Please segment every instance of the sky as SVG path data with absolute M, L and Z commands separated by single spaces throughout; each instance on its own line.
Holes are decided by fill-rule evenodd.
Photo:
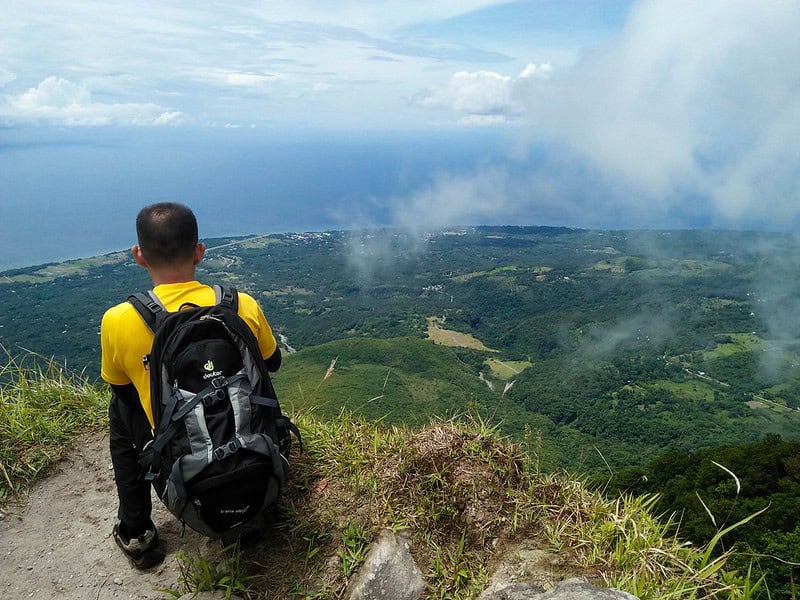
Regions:
M 242 127 L 298 124 L 325 127 L 414 127 L 497 116 L 519 110 L 511 96 L 515 81 L 547 77 L 552 68 L 573 65 L 580 50 L 609 36 L 621 26 L 629 3 L 618 1 L 538 0 L 503 4 L 486 0 L 394 1 L 190 2 L 62 1 L 20 2 L 2 1 L 0 82 L 4 93 L 2 116 L 6 122 L 60 123 L 73 126 L 124 124 L 141 126 L 196 125 L 220 127 Z
M 24 207 L 98 207 L 85 198 L 107 198 L 103 210 L 135 214 L 134 205 L 149 198 L 185 201 L 215 185 L 212 172 L 221 148 L 237 145 L 266 154 L 302 142 L 303 164 L 283 164 L 281 176 L 294 172 L 293 184 L 280 188 L 293 206 L 314 212 L 327 192 L 327 217 L 307 226 L 401 225 L 419 229 L 448 224 L 515 223 L 614 228 L 732 228 L 798 232 L 800 223 L 800 4 L 795 0 L 525 0 L 352 1 L 224 2 L 89 0 L 0 0 L 0 210 L 14 216 L 15 226 L 0 230 L 0 255 L 30 233 Z M 264 163 L 239 169 L 231 162 L 224 180 L 254 181 Z M 155 175 L 154 156 L 184 156 L 184 164 Z M 241 193 L 272 186 L 272 180 L 261 178 Z M 346 176 L 358 171 L 357 181 L 348 192 Z M 311 194 L 308 165 L 316 165 Z

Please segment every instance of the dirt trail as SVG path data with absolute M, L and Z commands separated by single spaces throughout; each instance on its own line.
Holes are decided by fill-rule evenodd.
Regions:
M 23 509 L 11 504 L 0 523 L 0 600 L 10 600 L 62 598 L 68 600 L 137 599 L 156 600 L 166 596 L 157 590 L 176 587 L 179 573 L 175 553 L 180 547 L 197 548 L 206 555 L 216 552 L 219 542 L 211 542 L 187 529 L 184 539 L 180 537 L 181 527 L 154 499 L 154 519 L 168 554 L 165 562 L 153 572 L 143 573 L 132 568 L 110 535 L 116 516 L 116 499 L 107 436 L 96 434 L 79 439 L 69 459 L 62 462 L 54 473 L 33 487 Z

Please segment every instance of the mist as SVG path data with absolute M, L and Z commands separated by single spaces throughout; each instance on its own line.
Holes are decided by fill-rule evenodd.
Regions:
M 574 65 L 558 69 L 533 64 L 516 76 L 493 77 L 483 72 L 470 79 L 469 103 L 451 89 L 469 74 L 459 73 L 439 89 L 431 89 L 419 102 L 446 104 L 447 97 L 464 118 L 482 116 L 507 123 L 507 166 L 490 165 L 467 175 L 442 174 L 396 205 L 396 223 L 411 227 L 476 221 L 552 223 L 583 227 L 711 228 L 798 231 L 800 224 L 800 106 L 800 36 L 800 4 L 792 2 L 646 0 L 633 4 L 623 28 L 613 37 L 595 47 L 585 49 Z M 487 80 L 484 90 L 476 83 Z

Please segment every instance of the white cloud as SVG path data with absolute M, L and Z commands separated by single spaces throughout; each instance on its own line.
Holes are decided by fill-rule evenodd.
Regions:
M 418 127 L 435 111 L 453 125 L 523 125 L 538 148 L 547 145 L 561 163 L 531 175 L 555 190 L 566 189 L 600 212 L 668 216 L 690 194 L 722 225 L 745 222 L 800 225 L 800 159 L 795 141 L 800 135 L 800 35 L 800 4 L 795 0 L 634 0 L 623 29 L 596 37 L 575 35 L 566 43 L 503 35 L 504 28 L 475 34 L 451 29 L 447 18 L 501 2 L 492 0 L 382 0 L 378 2 L 298 0 L 290 3 L 162 4 L 41 0 L 36 2 L 6 2 L 0 26 L 0 117 L 4 122 L 29 121 L 90 125 L 110 123 L 157 124 L 199 121 L 223 124 L 276 123 L 351 127 Z M 542 32 L 558 39 L 565 32 L 556 28 Z M 574 190 L 576 171 L 586 189 Z M 414 29 L 414 24 L 436 23 L 433 29 Z M 269 92 L 270 106 L 265 110 L 262 96 Z M 558 56 L 559 46 L 570 58 Z
M 456 39 L 446 35 L 418 36 L 406 28 L 420 22 L 435 22 L 504 2 L 500 0 L 444 0 L 435 3 L 412 0 L 383 0 L 367 3 L 350 0 L 328 4 L 310 0 L 282 3 L 188 3 L 134 4 L 121 0 L 98 2 L 43 0 L 30 3 L 6 3 L 4 18 L 0 20 L 0 54 L 3 66 L 18 74 L 18 80 L 0 90 L 17 95 L 51 75 L 82 84 L 97 99 L 136 104 L 156 102 L 171 93 L 176 105 L 168 107 L 192 116 L 192 122 L 262 122 L 309 125 L 310 120 L 325 126 L 405 126 L 420 113 L 406 102 L 414 92 L 438 80 L 442 71 L 513 60 L 505 47 L 502 52 L 485 43 Z M 255 98 L 260 92 L 270 94 L 270 111 Z M 330 90 L 310 89 L 315 81 L 331 84 Z M 332 91 L 328 94 L 315 94 L 308 91 Z
M 486 169 L 469 176 L 460 176 L 444 173 L 439 174 L 431 184 L 411 196 L 395 203 L 395 220 L 396 224 L 414 231 L 423 231 L 445 226 L 476 222 L 496 222 L 515 210 L 516 194 L 513 189 L 515 182 L 504 169 Z
M 572 67 L 555 72 L 548 63 L 526 66 L 516 78 L 486 71 L 457 73 L 448 83 L 416 96 L 416 105 L 450 111 L 460 123 L 525 124 L 529 147 L 549 147 L 549 154 L 524 175 L 516 175 L 517 185 L 504 184 L 504 189 L 553 190 L 547 197 L 560 197 L 565 222 L 589 226 L 684 226 L 698 223 L 722 227 L 768 227 L 800 229 L 800 109 L 800 35 L 800 3 L 784 0 L 766 3 L 755 0 L 704 0 L 642 0 L 633 6 L 622 31 L 602 44 L 586 50 Z M 450 190 L 458 187 L 455 181 L 426 190 L 427 202 L 453 207 Z M 535 214 L 538 198 L 519 192 L 513 201 L 519 214 Z M 473 176 L 462 180 L 480 188 L 482 178 Z M 475 191 L 460 189 L 466 198 L 475 196 Z M 463 215 L 472 210 L 467 201 Z
M 795 142 L 800 136 L 800 112 L 796 101 L 800 94 L 800 36 L 800 3 L 785 1 L 776 2 L 709 0 L 699 3 L 689 0 L 646 0 L 635 4 L 622 32 L 609 44 L 585 56 L 571 72 L 547 87 L 528 90 L 524 100 L 529 118 L 535 123 L 531 134 L 565 143 L 609 181 L 629 187 L 630 204 L 656 203 L 650 207 L 668 212 L 678 197 L 689 194 L 710 199 L 715 218 L 722 224 L 748 219 L 752 222 L 768 219 L 780 227 L 783 215 L 800 222 L 800 153 Z
M 220 83 L 224 85 L 238 87 L 253 88 L 258 89 L 277 80 L 283 79 L 283 75 L 268 73 L 263 73 L 241 72 L 232 70 L 220 69 L 207 69 L 197 71 L 197 75 L 199 79 Z
M 0 118 L 11 120 L 55 123 L 71 126 L 136 125 L 163 125 L 180 123 L 183 114 L 176 111 L 168 111 L 156 104 L 116 103 L 107 103 L 93 102 L 90 91 L 82 86 L 58 77 L 50 76 L 37 85 L 18 95 L 6 95 L 4 103 L 0 107 Z
M 460 71 L 454 74 L 446 84 L 429 89 L 415 96 L 412 100 L 415 105 L 425 108 L 451 111 L 459 114 L 458 123 L 464 125 L 490 125 L 506 123 L 510 116 L 522 115 L 523 105 L 516 100 L 520 87 L 529 85 L 530 81 L 548 79 L 552 71 L 552 66 L 546 63 L 541 65 L 528 64 L 517 78 L 495 72 L 482 70 L 475 72 Z
M 182 123 L 184 119 L 184 113 L 177 111 L 167 111 L 162 113 L 157 117 L 153 120 L 152 125 L 176 125 Z
M 519 79 L 548 79 L 553 71 L 552 65 L 548 63 L 544 63 L 540 65 L 529 63 L 519 75 Z
M 13 102 L 19 109 L 33 111 L 43 108 L 67 108 L 71 106 L 90 103 L 90 93 L 82 87 L 57 77 L 48 77 L 35 88 L 31 88 L 16 98 Z
M 445 85 L 422 94 L 415 99 L 417 105 L 427 108 L 443 108 L 462 113 L 486 115 L 503 113 L 509 110 L 511 98 L 511 78 L 497 73 L 486 71 L 470 72 L 462 71 L 454 74 L 449 82 Z

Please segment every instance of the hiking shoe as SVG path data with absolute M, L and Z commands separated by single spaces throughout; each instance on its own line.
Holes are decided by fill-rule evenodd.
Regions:
M 112 535 L 117 544 L 127 556 L 133 566 L 140 570 L 146 570 L 154 567 L 160 564 L 165 559 L 165 552 L 159 543 L 158 536 L 155 526 L 136 537 L 128 538 L 123 534 L 121 521 L 113 526 Z

